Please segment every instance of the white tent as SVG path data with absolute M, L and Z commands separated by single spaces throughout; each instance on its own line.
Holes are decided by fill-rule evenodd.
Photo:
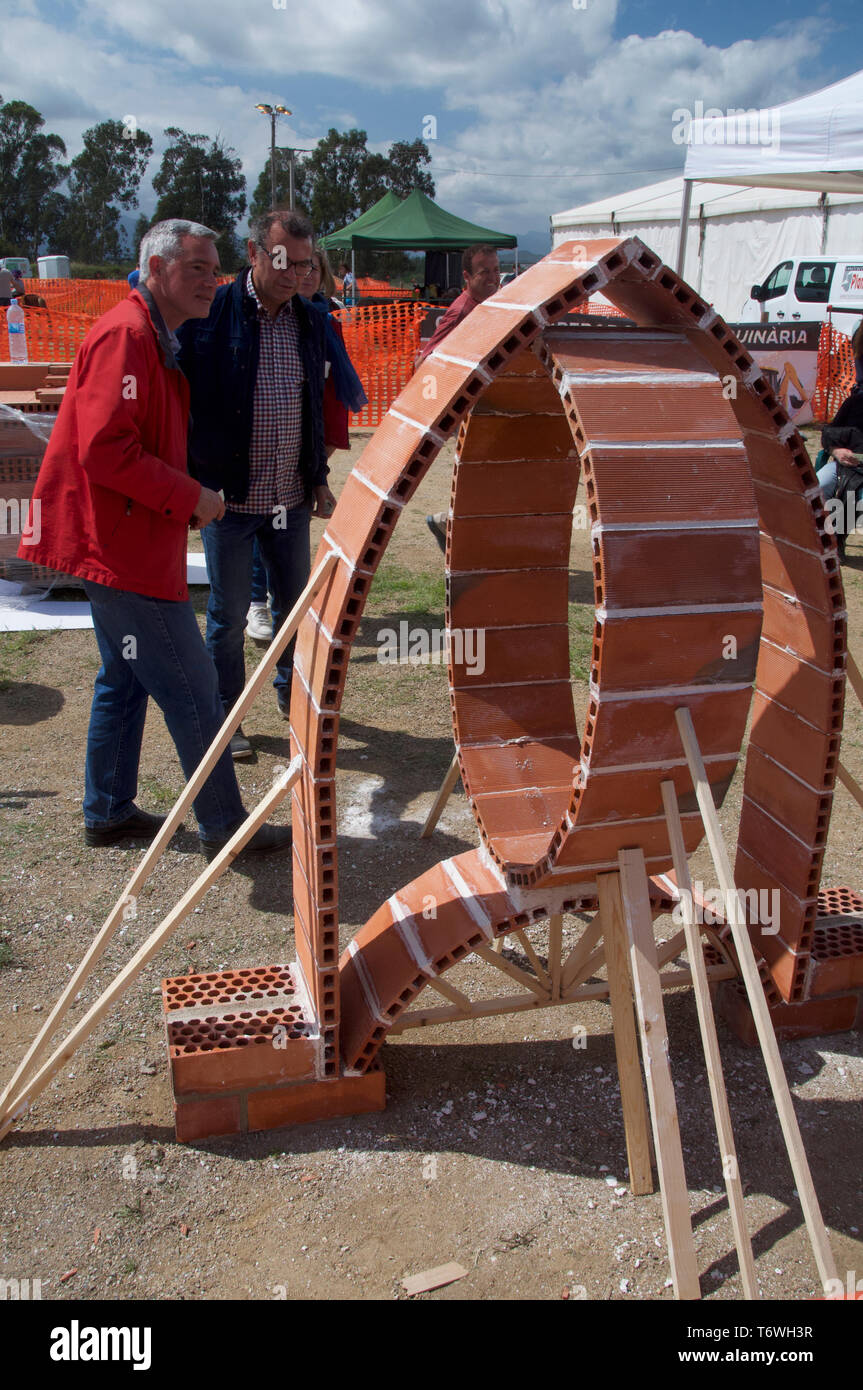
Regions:
M 739 186 L 696 184 L 686 242 L 685 278 L 726 319 L 736 322 L 753 283 L 758 282 L 784 257 L 857 252 L 863 244 L 863 193 L 830 195 L 822 199 L 815 193 Z M 668 264 L 674 265 L 677 252 L 684 181 L 680 176 L 555 214 L 551 218 L 553 246 L 567 240 L 599 237 L 637 235 Z
M 780 106 L 754 111 L 696 111 L 694 120 L 681 111 L 686 128 L 679 131 L 688 146 L 686 160 L 676 268 L 682 276 L 687 268 L 687 230 L 695 181 L 813 191 L 822 194 L 846 192 L 863 196 L 863 72 L 858 72 L 824 89 Z
M 701 113 L 690 122 L 684 178 L 765 187 L 863 194 L 863 70 L 817 92 L 779 106 L 755 112 Z

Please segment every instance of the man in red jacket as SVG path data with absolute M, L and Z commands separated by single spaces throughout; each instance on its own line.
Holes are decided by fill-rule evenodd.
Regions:
M 199 224 L 176 219 L 153 226 L 141 242 L 139 288 L 97 322 L 79 349 L 33 494 L 33 514 L 40 518 L 41 534 L 21 551 L 21 557 L 83 578 L 103 664 L 96 679 L 86 753 L 84 815 L 86 844 L 103 847 L 126 838 L 153 839 L 164 820 L 134 805 L 147 702 L 150 695 L 161 708 L 187 778 L 192 775 L 221 726 L 224 717 L 213 664 L 205 649 L 186 587 L 187 527 L 202 527 L 225 514 L 222 496 L 192 479 L 186 470 L 190 388 L 175 362 L 176 330 L 188 317 L 206 318 L 216 290 L 219 267 L 213 232 Z M 203 848 L 214 851 L 224 845 L 245 817 L 232 760 L 226 750 L 194 802 Z M 290 828 L 263 826 L 246 847 L 258 853 L 288 848 Z

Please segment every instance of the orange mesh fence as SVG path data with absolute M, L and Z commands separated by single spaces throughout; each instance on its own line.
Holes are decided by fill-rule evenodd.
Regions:
M 343 330 L 346 348 L 368 396 L 368 405 L 357 415 L 349 416 L 352 427 L 378 426 L 393 401 L 413 374 L 415 357 L 419 347 L 419 327 L 428 310 L 429 305 L 413 302 L 364 306 L 344 310 L 336 314 Z
M 24 306 L 25 328 L 29 361 L 34 362 L 72 362 L 78 348 L 95 321 L 91 315 L 56 312 L 50 309 L 31 308 Z M 0 361 L 9 362 L 9 346 L 7 333 L 0 333 Z
M 63 279 L 36 279 L 24 280 L 27 292 L 43 297 L 49 310 L 70 314 L 85 314 L 97 318 L 129 295 L 130 288 L 126 280 Z
M 839 330 L 827 319 L 822 323 L 819 342 L 816 385 L 812 401 L 813 418 L 815 422 L 826 423 L 832 420 L 843 400 L 847 397 L 855 383 L 855 371 L 854 356 L 850 337 Z

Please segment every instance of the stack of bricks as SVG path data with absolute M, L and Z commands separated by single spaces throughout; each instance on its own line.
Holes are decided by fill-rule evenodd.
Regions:
M 755 675 L 756 697 L 736 869 L 739 887 L 776 889 L 781 898 L 781 931 L 769 937 L 750 924 L 770 1000 L 792 1008 L 811 995 L 820 872 L 830 813 L 842 717 L 845 642 L 843 596 L 836 550 L 804 446 L 755 363 L 711 309 L 637 239 L 564 245 L 473 311 L 427 359 L 396 400 L 345 484 L 318 553 L 338 560 L 298 630 L 291 709 L 291 756 L 300 755 L 303 773 L 293 792 L 295 938 L 299 973 L 320 1038 L 317 1083 L 332 1087 L 353 1071 L 370 1076 L 388 1027 L 423 985 L 521 913 L 546 915 L 551 901 L 589 901 L 596 872 L 615 866 L 618 849 L 639 844 L 654 875 L 671 866 L 659 784 L 671 777 L 680 799 L 687 851 L 694 851 L 703 833 L 673 715 L 680 704 L 690 709 L 716 803 L 720 805 L 739 758 Z M 447 546 L 447 618 L 450 629 L 482 628 L 487 638 L 483 685 L 455 660 L 449 668 L 454 730 L 464 781 L 484 844 L 476 855 L 438 867 L 446 921 L 427 932 L 416 910 L 429 874 L 395 893 L 339 960 L 335 766 L 339 717 L 350 652 L 373 576 L 401 512 L 442 446 L 461 427 Z M 573 718 L 566 636 L 571 509 L 582 468 L 588 501 L 597 606 L 588 716 L 580 738 Z M 561 321 L 600 290 L 636 326 Z M 832 987 L 857 980 L 857 947 L 828 972 Z
M 377 1071 L 364 1078 L 331 1079 L 325 1076 L 321 1032 L 294 969 L 285 965 L 187 976 L 163 981 L 162 989 L 177 1138 L 189 1142 L 204 1137 L 273 1128 L 278 1125 L 384 1107 L 383 1072 Z

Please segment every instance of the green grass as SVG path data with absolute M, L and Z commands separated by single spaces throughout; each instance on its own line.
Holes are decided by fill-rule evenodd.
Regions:
M 36 649 L 52 634 L 42 630 L 34 631 L 7 633 L 0 635 L 0 692 L 10 688 L 13 682 L 22 680 L 29 675 Z
M 445 604 L 445 581 L 441 573 L 417 573 L 399 565 L 384 561 L 375 576 L 369 594 L 367 609 L 367 616 L 378 616 L 384 613 L 400 613 L 425 614 L 436 617 L 443 615 Z
M 179 791 L 167 786 L 154 777 L 139 774 L 139 789 L 147 794 L 150 801 L 159 808 L 170 809 L 178 799 Z
M 572 679 L 589 681 L 594 624 L 594 609 L 582 604 L 569 604 L 569 615 L 570 670 Z
M 142 1200 L 139 1196 L 134 1203 L 126 1204 L 116 1211 L 115 1215 L 123 1222 L 131 1222 L 143 1219 Z
M 11 964 L 13 957 L 12 949 L 8 941 L 4 940 L 0 940 L 0 969 Z

